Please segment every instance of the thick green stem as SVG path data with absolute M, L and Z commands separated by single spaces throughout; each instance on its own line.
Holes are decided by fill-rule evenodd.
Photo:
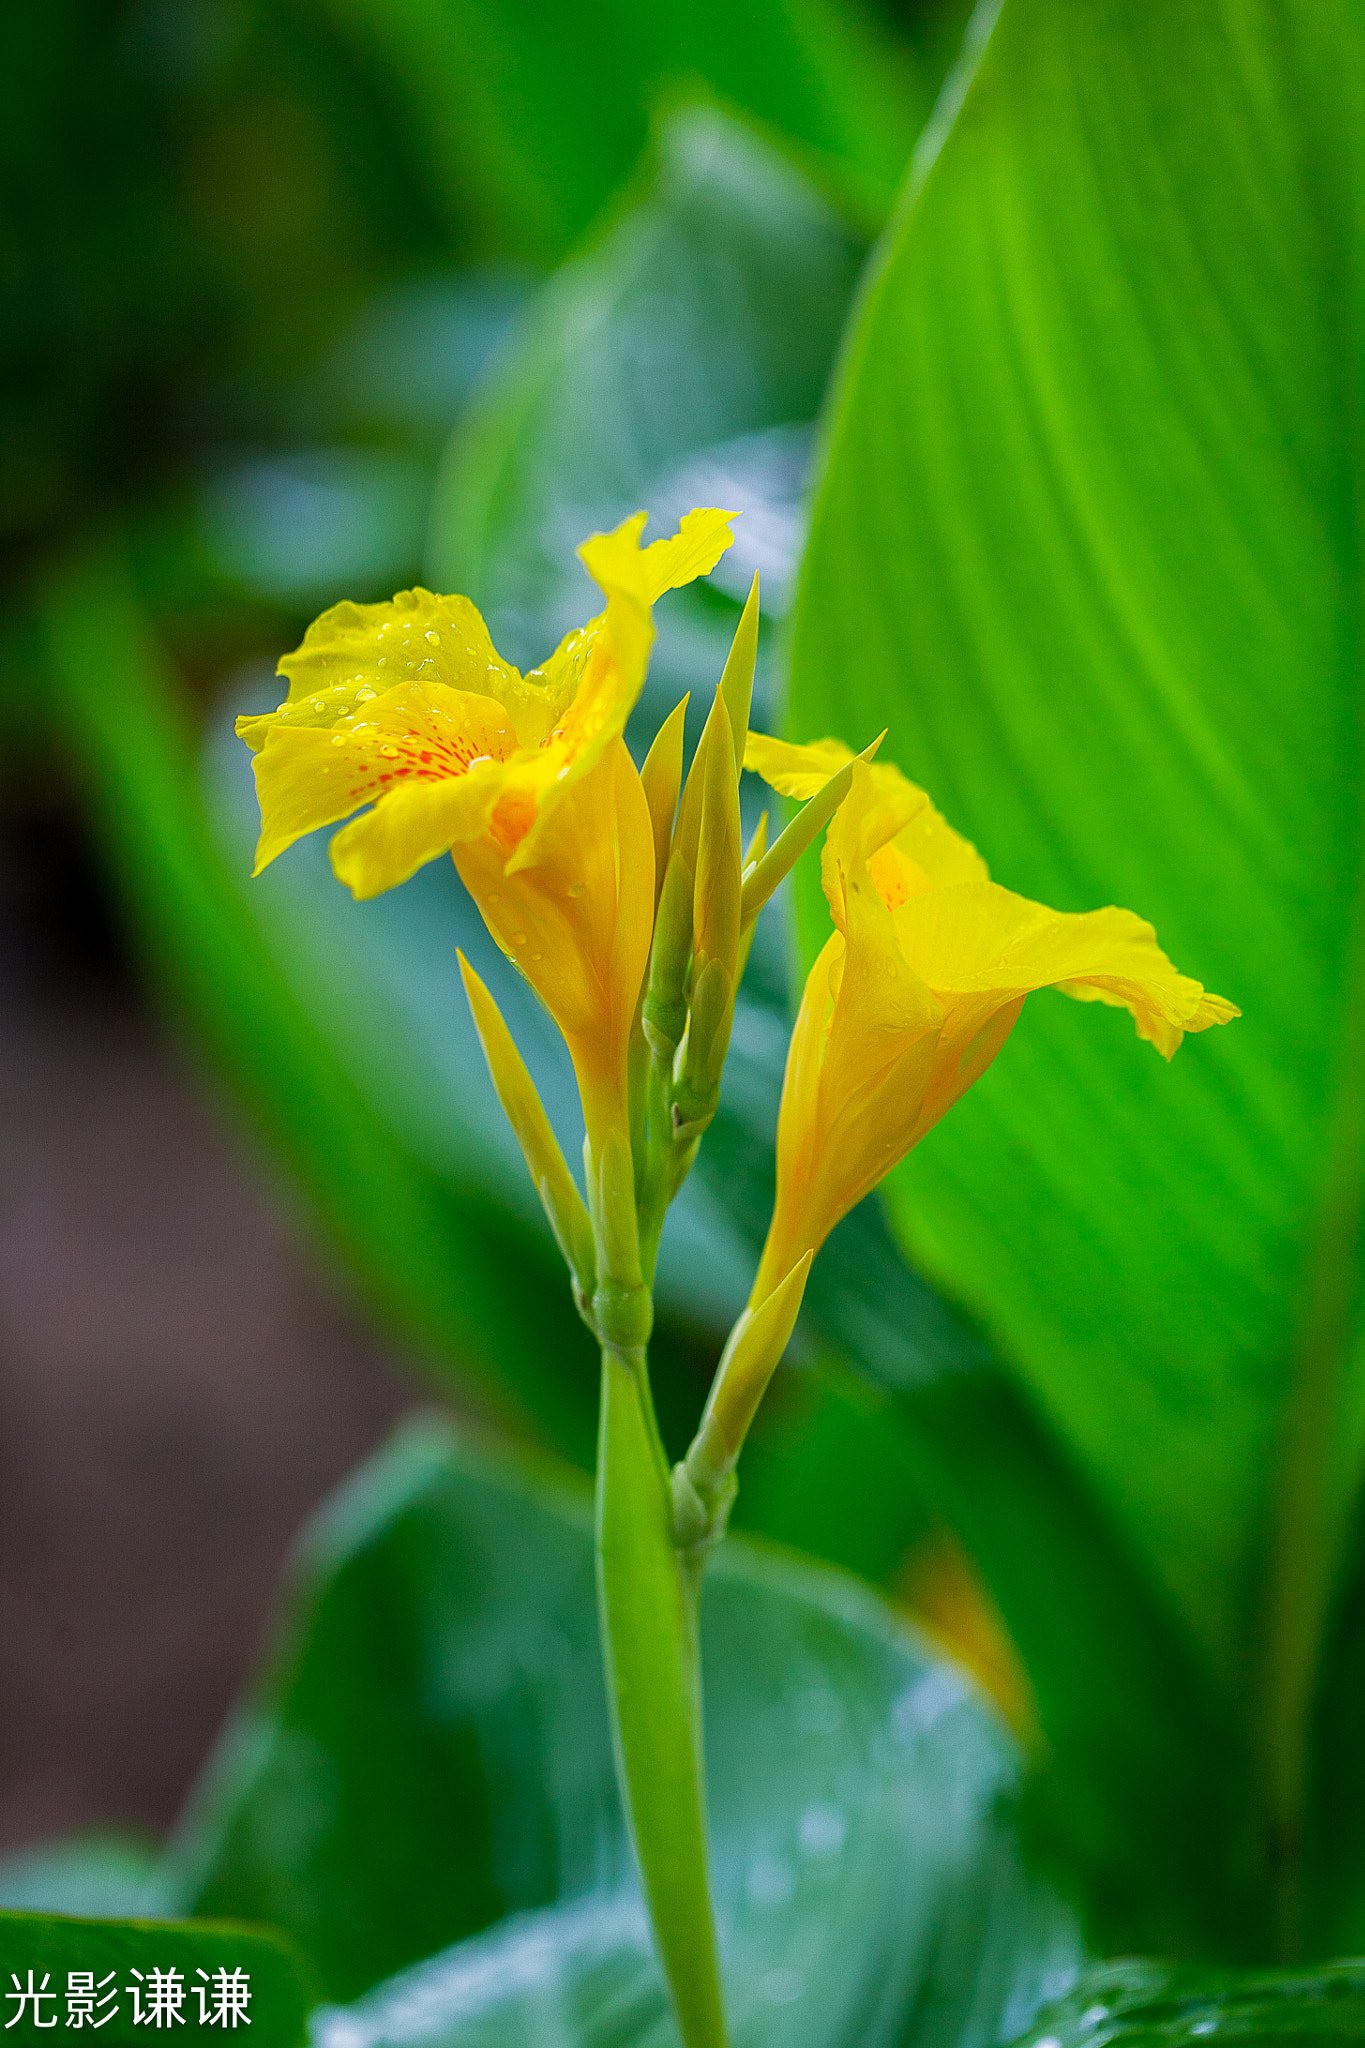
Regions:
M 653 1411 L 643 1350 L 604 1349 L 597 1482 L 597 1563 L 600 1624 L 618 1778 L 658 1952 L 685 2048 L 725 2048 L 726 2030 L 708 1875 L 696 1593 L 673 1539 L 669 1474 Z

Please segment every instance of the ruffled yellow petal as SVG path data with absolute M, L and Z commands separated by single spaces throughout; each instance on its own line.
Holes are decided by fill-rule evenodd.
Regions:
M 562 693 L 566 674 L 578 677 L 571 701 L 539 751 L 517 767 L 512 778 L 526 806 L 529 823 L 512 857 L 510 872 L 542 862 L 548 819 L 572 782 L 588 774 L 622 731 L 643 685 L 654 636 L 650 608 L 653 598 L 706 572 L 730 543 L 729 513 L 701 509 L 686 515 L 677 534 L 642 551 L 639 542 L 646 515 L 636 514 L 611 533 L 592 537 L 578 553 L 608 599 L 605 614 L 581 633 L 562 643 L 546 670 L 547 686 Z
M 909 780 L 892 764 L 879 759 L 858 769 L 858 793 L 842 808 L 846 823 L 856 817 L 863 857 L 870 859 L 885 846 L 877 873 L 886 896 L 916 894 L 933 882 L 988 881 L 988 869 L 973 845 L 949 825 L 924 791 Z M 804 801 L 816 794 L 834 774 L 856 757 L 846 743 L 830 737 L 800 746 L 751 731 L 746 744 L 745 765 L 780 793 Z
M 289 682 L 288 699 L 276 712 L 237 720 L 237 732 L 254 749 L 259 749 L 272 729 L 332 726 L 364 709 L 375 697 L 402 683 L 431 684 L 492 698 L 511 714 L 513 725 L 534 702 L 518 672 L 497 655 L 478 610 L 463 596 L 443 597 L 419 588 L 399 593 L 391 602 L 363 605 L 346 602 L 333 607 L 310 626 L 299 649 L 280 660 L 279 671 Z
M 1130 1010 L 1138 1033 L 1170 1059 L 1186 1031 L 1198 1031 L 1240 1015 L 1234 1006 L 1178 972 L 1158 944 L 1152 926 L 1129 911 L 1112 907 L 1077 915 L 1059 913 L 990 883 L 937 889 L 906 902 L 893 913 L 900 948 L 952 1012 L 971 1014 L 981 1008 L 980 997 L 994 1006 L 1044 987 L 1056 987 L 1081 1000 L 1097 1000 Z
M 407 784 L 352 821 L 331 841 L 330 856 L 334 872 L 358 900 L 370 899 L 405 882 L 424 865 L 450 851 L 455 844 L 479 838 L 484 831 L 493 793 L 472 776 L 454 780 Z
M 713 569 L 734 538 L 728 522 L 738 514 L 715 508 L 701 508 L 683 516 L 677 535 L 652 542 L 642 553 L 646 601 L 651 604 L 669 590 L 680 588 Z
M 750 729 L 745 744 L 744 767 L 757 774 L 777 792 L 803 802 L 817 793 L 854 755 L 842 741 L 829 738 L 801 745 L 777 739 Z
M 315 726 L 276 725 L 267 735 L 254 765 L 263 826 L 255 863 L 257 873 L 297 838 L 323 825 L 343 819 L 368 802 L 383 807 L 390 797 L 411 782 L 463 793 L 444 807 L 462 836 L 482 831 L 496 791 L 468 771 L 481 758 L 491 766 L 513 743 L 507 712 L 494 700 L 434 684 L 401 684 L 369 701 L 328 730 Z M 388 887 L 415 870 L 409 867 L 388 882 L 375 880 L 378 888 Z M 449 839 L 425 857 L 448 850 Z

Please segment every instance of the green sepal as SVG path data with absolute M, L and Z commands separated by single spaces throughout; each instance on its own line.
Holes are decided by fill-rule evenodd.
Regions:
M 661 895 L 671 849 L 674 824 L 681 787 L 685 718 L 689 697 L 687 693 L 660 727 L 641 768 L 640 775 L 651 817 L 655 852 L 655 896 L 656 910 Z
M 514 1133 L 572 1279 L 581 1314 L 594 1297 L 596 1262 L 592 1224 L 529 1072 L 489 990 L 457 948 L 460 971 L 494 1088 Z
M 681 1040 L 687 1021 L 686 981 L 692 941 L 693 877 L 681 855 L 675 852 L 668 859 L 661 890 L 641 1020 L 645 1037 L 656 1060 L 669 1065 Z
M 699 1139 L 718 1108 L 721 1078 L 732 1029 L 735 1003 L 735 984 L 732 976 L 721 960 L 710 960 L 695 973 L 686 1035 L 678 1052 L 672 1102 L 672 1124 L 674 1139 Z
M 851 760 L 805 803 L 769 850 L 747 871 L 743 885 L 742 923 L 746 931 L 822 827 L 828 822 L 851 789 L 853 764 Z M 885 736 L 884 731 L 857 758 L 870 763 Z
M 746 602 L 728 654 L 720 685 L 720 694 L 726 708 L 731 732 L 736 784 L 742 769 L 748 730 L 757 655 L 760 616 L 759 595 L 759 577 L 755 571 Z
M 693 951 L 698 968 L 715 960 L 723 964 L 733 979 L 740 941 L 742 880 L 741 828 L 736 777 L 732 769 L 731 727 L 722 684 L 713 707 L 714 735 L 706 751 L 702 778 L 701 815 L 694 884 Z

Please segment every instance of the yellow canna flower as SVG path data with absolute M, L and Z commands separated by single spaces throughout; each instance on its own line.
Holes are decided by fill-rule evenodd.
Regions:
M 917 1144 L 998 1055 L 1030 992 L 1045 987 L 1130 1010 L 1139 1034 L 1170 1059 L 1184 1036 L 1239 1016 L 1235 1007 L 1175 970 L 1146 921 L 1114 906 L 1078 915 L 1058 913 L 995 884 L 977 850 L 948 825 L 926 795 L 889 764 L 854 762 L 850 792 L 829 825 L 821 876 L 836 928 L 808 976 L 789 1052 L 779 1117 L 776 1210 L 751 1300 L 761 1303 L 806 1252 L 818 1248 L 835 1224 Z M 785 795 L 809 797 L 854 756 L 836 740 L 798 747 L 751 733 L 745 763 Z
M 676 535 L 640 548 L 644 512 L 583 544 L 578 553 L 607 599 L 605 612 L 566 638 L 542 667 L 523 676 L 497 655 L 478 610 L 466 599 L 415 589 L 379 605 L 339 604 L 315 622 L 298 650 L 279 664 L 290 685 L 288 700 L 270 715 L 239 719 L 237 730 L 253 749 L 262 820 L 256 873 L 302 835 L 362 812 L 331 841 L 333 869 L 360 899 L 392 888 L 448 851 L 495 939 L 536 989 L 563 1032 L 573 1056 L 591 1134 L 624 1124 L 626 1046 L 650 946 L 654 904 L 654 838 L 648 803 L 621 735 L 644 679 L 653 638 L 651 607 L 655 599 L 709 571 L 731 541 L 727 512 L 706 509 L 689 512 Z

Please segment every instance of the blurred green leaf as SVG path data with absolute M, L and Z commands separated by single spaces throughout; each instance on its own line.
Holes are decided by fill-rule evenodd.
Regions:
M 709 0 L 685 9 L 644 9 L 615 0 L 598 0 L 587 14 L 505 0 L 387 0 L 328 0 L 328 12 L 370 62 L 391 76 L 406 99 L 410 123 L 442 185 L 467 205 L 472 197 L 500 243 L 536 257 L 558 259 L 616 194 L 646 143 L 649 118 L 662 97 L 681 89 L 718 96 L 824 164 L 874 220 L 883 216 L 937 88 L 944 56 L 935 33 L 899 43 L 854 0 L 758 0 L 737 14 Z M 934 19 L 961 11 L 948 5 L 927 10 Z
M 1212 2036 L 1221 2042 L 1264 2043 L 1293 2039 L 1312 2048 L 1365 2036 L 1365 1968 L 1358 1962 L 1327 1965 L 1311 1972 L 1266 1972 L 1237 1976 L 1196 1971 L 1141 1961 L 1120 1961 L 1088 1968 L 1067 1998 L 1040 2014 L 1018 2048 L 1158 2048 L 1158 2044 L 1192 2044 Z
M 488 1201 L 485 1185 L 406 1152 L 355 1089 L 336 1053 L 293 995 L 258 937 L 211 838 L 197 792 L 194 744 L 184 714 L 126 572 L 113 554 L 78 557 L 48 579 L 41 613 L 59 714 L 88 775 L 98 823 L 132 919 L 172 997 L 247 1099 L 374 1297 L 429 1357 L 458 1358 L 489 1398 L 530 1434 L 564 1445 L 590 1464 L 596 1384 L 594 1351 L 572 1308 L 560 1265 L 538 1237 Z
M 267 1915 L 302 1943 L 332 1996 L 349 1997 L 431 1949 L 477 1935 L 373 1998 L 321 2023 L 324 2043 L 432 2040 L 453 2044 L 671 2040 L 616 1796 L 595 1619 L 590 1501 L 586 1487 L 473 1449 L 443 1423 L 412 1422 L 323 1511 L 304 1544 L 289 1618 L 267 1682 L 239 1719 L 183 1832 L 178 1864 L 196 1910 Z M 1070 1982 L 1077 1952 L 1067 1915 L 1023 1873 L 1009 1823 L 1020 1763 L 1010 1739 L 967 1683 L 853 1582 L 732 1540 L 719 1555 L 702 1607 L 717 1904 L 739 2043 L 787 2039 L 797 2022 L 803 2043 L 990 2043 Z
M 291 1945 L 272 1931 L 240 1925 L 70 1918 L 0 1911 L 0 1982 L 15 1986 L 2 1995 L 15 2007 L 5 2026 L 18 2030 L 16 2038 L 78 2024 L 67 2017 L 68 1974 L 90 1973 L 97 1987 L 94 2025 L 112 2048 L 145 2040 L 147 2025 L 172 2027 L 174 2019 L 151 2018 L 149 1974 L 154 1969 L 179 1975 L 183 2009 L 178 2022 L 188 2029 L 200 2026 L 200 1992 L 212 2014 L 212 1980 L 216 1972 L 244 1972 L 249 2000 L 242 2021 L 252 2029 L 247 2037 L 262 2048 L 301 2048 L 313 1989 Z M 18 2002 L 30 1988 L 40 1991 L 45 1983 L 50 1987 L 42 2005 Z M 137 1989 L 145 2011 L 140 2023 L 135 2017 L 133 1989 Z M 100 2015 L 99 2007 L 112 1989 L 117 2000 Z
M 102 1832 L 56 1839 L 0 1855 L 0 1906 L 8 1910 L 82 1917 L 147 1919 L 159 1916 L 164 1902 L 157 1849 L 131 1836 Z
M 564 267 L 534 301 L 519 340 L 456 434 L 433 513 L 429 569 L 436 587 L 466 590 L 485 613 L 496 645 L 528 667 L 581 619 L 592 589 L 573 551 L 585 536 L 646 505 L 661 530 L 697 503 L 718 503 L 740 510 L 734 545 L 702 588 L 678 594 L 659 614 L 660 635 L 640 722 L 651 733 L 687 687 L 715 688 L 752 573 L 761 571 L 766 615 L 779 611 L 799 553 L 811 436 L 863 258 L 865 239 L 804 173 L 749 127 L 712 109 L 690 106 L 662 125 L 648 184 L 586 253 Z
M 894 1179 L 890 1201 L 908 1244 L 996 1338 L 1104 1501 L 1124 1547 L 1171 1606 L 1259 1753 L 1288 1940 L 1293 1940 L 1292 1871 L 1320 1634 L 1339 1575 L 1365 1452 L 1359 1309 L 1362 1128 L 1358 690 L 1360 271 L 1365 34 L 1355 8 L 1258 3 L 1231 11 L 1006 1 L 956 122 L 924 155 L 850 347 L 798 605 L 791 722 L 802 735 L 836 729 L 857 743 L 889 722 L 887 754 L 925 784 L 1007 884 L 1070 911 L 1118 900 L 1151 917 L 1177 964 L 1243 1005 L 1244 1021 L 1186 1046 L 1168 1072 L 1119 1017 L 1041 996 L 990 1073 Z
M 0 275 L 0 534 L 23 545 L 48 547 L 179 474 L 239 436 L 270 439 L 280 432 L 290 392 L 343 320 L 386 279 L 452 261 L 460 230 L 401 120 L 391 87 L 306 0 L 146 0 L 113 8 L 99 0 L 62 0 L 13 20 L 0 81 L 0 176 L 6 193 L 4 270 Z

